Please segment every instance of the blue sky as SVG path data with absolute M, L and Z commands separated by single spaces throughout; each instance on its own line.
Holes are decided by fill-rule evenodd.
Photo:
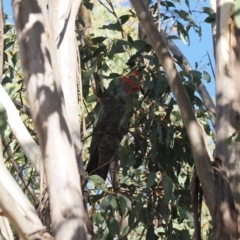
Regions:
M 11 16 L 13 16 L 12 8 L 11 3 L 13 1 L 9 0 L 3 0 L 3 6 L 4 12 L 5 12 Z
M 208 72 L 211 76 L 211 83 L 206 83 L 206 81 L 203 81 L 207 88 L 212 98 L 215 98 L 215 81 L 212 74 L 210 66 L 205 65 L 209 63 L 207 55 L 207 51 L 209 53 L 213 66 L 215 69 L 213 54 L 212 33 L 211 29 L 211 25 L 203 22 L 201 26 L 202 28 L 202 36 L 200 40 L 199 36 L 192 30 L 190 30 L 190 35 L 191 39 L 190 45 L 185 44 L 180 40 L 176 40 L 175 42 L 183 53 L 187 58 L 194 70 L 195 66 L 195 62 L 198 62 L 200 68 L 206 66 L 204 70 Z M 3 6 L 4 10 L 8 15 L 13 16 L 12 8 L 11 4 L 12 0 L 3 0 Z M 199 7 L 209 7 L 209 0 L 204 1 L 195 1 L 189 1 L 191 10 L 196 8 L 190 4 L 198 4 L 200 2 L 201 6 Z M 187 6 L 185 5 L 185 1 L 181 0 L 183 5 L 174 4 L 179 7 L 179 10 L 183 9 L 184 10 L 188 10 Z M 198 21 L 202 21 L 208 16 L 199 13 Z

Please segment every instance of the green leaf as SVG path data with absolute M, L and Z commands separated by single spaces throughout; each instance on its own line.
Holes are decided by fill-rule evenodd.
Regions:
M 155 162 L 157 155 L 157 149 L 156 145 L 154 145 L 151 150 L 150 152 L 151 154 L 151 161 L 154 162 Z
M 156 174 L 155 172 L 150 172 L 148 175 L 147 183 L 147 187 L 150 187 L 154 185 L 155 184 L 155 180 Z
M 202 75 L 200 71 L 193 70 L 189 72 L 194 76 L 192 77 L 201 78 Z
M 97 184 L 96 187 L 97 189 L 103 191 L 103 192 L 107 192 L 108 191 L 107 187 L 103 184 Z
M 129 233 L 130 229 L 130 227 L 128 226 L 124 228 L 119 238 L 120 239 L 121 239 Z
M 130 156 L 127 162 L 127 167 L 131 167 L 135 165 L 134 164 L 136 163 L 135 157 L 134 156 Z
M 119 212 L 120 216 L 124 216 L 127 210 L 127 207 L 125 199 L 121 197 L 117 196 L 119 205 Z
M 94 4 L 89 1 L 86 1 L 84 0 L 83 3 L 87 9 L 92 10 L 93 8 Z
M 127 38 L 130 45 L 133 45 L 133 40 L 131 36 L 129 35 L 127 35 Z
M 91 202 L 94 203 L 98 202 L 101 198 L 102 199 L 105 194 L 103 191 L 101 194 L 93 195 L 91 199 Z
M 0 102 L 0 135 L 3 135 L 5 130 L 6 130 L 7 126 L 7 114 L 5 109 L 4 107 Z
M 90 96 L 89 94 L 86 98 L 87 103 L 90 103 L 97 102 L 97 98 L 98 99 L 96 95 L 92 94 Z
M 152 128 L 150 140 L 152 144 L 155 144 L 157 140 L 157 132 L 155 128 Z
M 93 58 L 99 55 L 100 53 L 105 51 L 106 50 L 106 46 L 104 45 L 100 46 L 98 46 L 100 47 L 96 49 L 92 56 L 92 58 Z
M 236 0 L 234 6 L 233 11 L 234 21 L 238 29 L 240 28 L 240 0 Z
M 171 7 L 175 7 L 175 6 L 172 2 L 168 1 L 161 1 L 160 4 L 161 5 L 167 8 L 167 10 Z
M 109 232 L 109 228 L 107 227 L 104 228 L 104 232 L 102 238 L 103 239 L 107 239 Z
M 178 33 L 181 39 L 189 44 L 189 38 L 188 33 L 185 28 L 183 24 L 178 21 L 177 22 L 177 27 L 176 25 Z
M 209 15 L 209 16 L 216 13 L 214 11 L 212 8 L 206 7 L 202 7 L 203 12 Z
M 111 219 L 111 220 L 108 225 L 110 231 L 110 235 L 113 237 L 115 237 L 115 235 L 119 234 L 120 229 L 119 224 L 115 219 Z
M 229 147 L 232 143 L 232 138 L 234 137 L 234 133 L 233 135 L 226 139 L 225 142 Z
M 203 75 L 204 81 L 205 79 L 208 83 L 211 82 L 211 77 L 208 72 L 204 71 L 203 70 Z
M 235 137 L 235 142 L 240 142 L 240 136 L 239 132 L 236 138 Z
M 17 152 L 19 153 L 15 153 L 13 156 L 15 160 L 18 159 L 20 159 L 24 157 L 26 155 L 22 152 L 23 153 Z
M 5 51 L 10 48 L 12 48 L 12 47 L 15 43 L 15 41 L 6 41 L 5 39 L 4 44 L 4 49 Z
M 157 128 L 157 132 L 159 136 L 158 138 L 161 143 L 163 139 L 162 133 L 162 129 L 161 126 L 158 125 Z
M 110 200 L 111 200 L 108 194 L 106 197 L 104 197 L 100 205 L 100 212 L 106 212 L 107 209 L 110 205 Z
M 8 83 L 11 83 L 12 81 L 12 79 L 7 76 L 5 76 L 2 81 L 2 85 L 4 85 Z
M 98 29 L 105 29 L 118 31 L 122 31 L 122 28 L 120 24 L 118 23 L 120 22 L 115 22 L 117 23 L 112 23 L 108 25 L 104 25 Z
M 125 215 L 126 211 L 126 209 L 130 211 L 132 210 L 132 206 L 131 202 L 125 195 L 118 193 L 117 196 L 117 198 L 119 202 L 120 208 L 123 214 L 123 216 Z
M 146 47 L 146 42 L 141 40 L 137 40 L 133 41 L 133 48 L 136 48 L 138 50 L 142 49 L 145 45 Z
M 113 194 L 109 194 L 109 198 L 110 204 L 112 207 L 112 208 L 117 209 L 117 202 Z
M 4 33 L 6 34 L 8 32 L 13 30 L 14 28 L 15 30 L 15 26 L 13 24 L 6 22 L 4 25 Z
M 121 145 L 120 146 L 120 160 L 121 158 L 120 164 L 122 168 L 122 173 L 124 177 L 127 173 L 127 166 L 128 156 L 126 150 L 126 148 Z
M 180 38 L 178 36 L 174 35 L 170 36 L 169 36 L 165 39 L 175 40 L 179 40 Z
M 189 240 L 193 239 L 191 238 L 188 230 L 183 230 L 181 231 L 180 232 L 180 238 L 178 239 L 183 240 Z
M 175 10 L 175 11 L 182 19 L 186 21 L 193 22 L 193 21 L 190 14 L 186 11 L 182 10 L 178 11 L 180 10 Z
M 204 20 L 204 22 L 209 23 L 215 23 L 216 19 L 216 14 L 213 14 L 209 16 Z
M 85 23 L 81 16 L 78 16 L 77 21 L 77 23 L 81 24 L 85 29 L 85 26 L 86 28 Z
M 131 16 L 132 15 L 123 15 L 120 17 L 119 18 L 122 25 L 128 21 Z
M 121 53 L 125 53 L 126 51 L 124 47 L 125 47 L 129 45 L 127 41 L 123 40 L 116 40 L 112 45 L 112 46 L 109 52 L 109 58 L 111 58 L 112 59 L 114 55 L 114 54 Z
M 115 78 L 119 78 L 122 76 L 120 74 L 116 73 L 110 73 L 110 74 L 107 78 L 106 76 L 107 80 L 109 78 L 110 79 Z
M 151 227 L 149 227 L 146 235 L 146 239 L 149 240 L 147 239 L 151 240 L 149 239 L 154 240 L 160 239 L 158 237 L 154 232 L 154 229 L 151 225 Z
M 186 81 L 185 83 L 184 81 L 184 85 L 188 87 L 188 88 L 192 90 L 191 95 L 195 93 L 194 92 L 196 89 L 196 84 L 195 86 L 194 82 L 190 81 Z
M 90 177 L 89 175 L 89 180 L 93 181 L 94 184 L 98 184 L 103 183 L 104 185 L 105 182 L 100 176 L 96 175 L 91 175 Z
M 172 179 L 170 178 L 166 175 L 164 175 L 162 181 L 162 183 L 164 191 L 164 196 L 165 204 L 169 204 L 168 203 L 170 200 L 172 196 L 173 184 Z
M 16 65 L 20 59 L 20 53 L 18 50 L 12 57 L 13 64 Z
M 96 111 L 94 115 L 95 119 L 93 126 L 97 126 L 97 125 L 101 120 L 103 116 L 103 111 L 104 109 L 102 104 L 101 104 L 97 112 Z
M 108 38 L 104 37 L 94 37 L 96 38 L 92 38 L 91 40 L 94 45 L 102 43 Z
M 189 0 L 185 0 L 185 2 L 189 9 L 190 9 Z

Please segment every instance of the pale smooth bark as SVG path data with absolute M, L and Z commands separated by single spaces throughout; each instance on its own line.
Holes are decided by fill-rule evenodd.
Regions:
M 83 202 L 83 196 L 80 184 L 80 180 L 75 151 L 73 131 L 74 127 L 71 122 L 67 113 L 59 75 L 56 74 L 58 65 L 53 55 L 54 49 L 49 49 L 48 42 L 51 42 L 53 38 L 50 32 L 45 33 L 44 22 L 40 6 L 37 1 L 29 0 L 14 0 L 13 3 L 15 19 L 19 44 L 25 83 L 33 120 L 35 125 L 42 153 L 48 189 L 50 197 L 52 227 L 54 234 L 55 240 L 66 240 L 91 239 L 91 237 L 87 232 L 85 214 L 85 210 Z M 58 24 L 59 19 L 53 24 Z M 70 0 L 69 5 L 74 1 Z M 73 10 L 70 5 L 70 12 Z M 65 68 L 69 67 L 68 64 Z
M 38 217 L 36 212 L 20 188 L 10 174 L 6 168 L 3 161 L 2 150 L 1 135 L 0 138 L 0 206 L 0 216 L 0 226 L 0 231 L 3 237 L 7 240 L 12 240 L 14 239 L 13 235 L 8 219 L 10 219 L 17 230 L 22 239 L 31 239 L 34 237 L 40 239 L 52 239 L 50 235 L 44 231 L 45 229 Z M 0 86 L 0 101 L 4 106 L 7 112 L 9 125 L 12 127 L 13 134 L 15 133 L 16 138 L 20 141 L 21 146 L 25 149 L 26 154 L 32 161 L 36 168 L 38 165 L 36 164 L 35 157 L 37 160 L 37 155 L 33 156 L 35 152 L 35 143 L 26 129 L 21 120 L 16 109 L 11 100 L 4 90 L 1 84 Z M 3 52 L 3 28 L 4 24 L 3 20 L 2 1 L 0 0 L 0 75 L 2 80 Z M 29 143 L 33 142 L 33 154 L 29 150 Z M 25 135 L 21 136 L 21 134 L 27 134 Z
M 82 3 L 79 9 L 78 13 L 84 22 L 85 24 L 85 26 L 77 26 L 79 30 L 80 27 L 81 28 L 83 37 L 85 37 L 89 36 L 90 32 L 91 34 L 93 29 L 92 27 L 91 12 L 91 11 L 85 7 L 86 6 Z
M 1 234 L 4 239 L 2 240 L 14 240 L 14 238 L 10 225 L 9 221 L 6 217 L 0 216 L 0 236 L 1 238 Z
M 13 103 L 11 99 L 2 86 L 1 84 L 0 86 L 0 102 L 2 103 L 6 110 L 8 118 L 7 121 L 11 129 L 13 134 L 17 140 L 27 157 L 33 165 L 39 174 L 39 172 L 41 159 L 42 157 L 41 153 L 40 148 L 33 139 L 23 123 L 21 118 L 19 115 L 18 111 Z
M 80 134 L 80 128 L 78 112 L 79 111 L 78 104 L 78 94 L 77 81 L 81 74 L 78 70 L 78 66 L 80 66 L 80 62 L 77 58 L 77 51 L 78 51 L 76 39 L 75 28 L 75 19 L 82 0 L 73 1 L 51 0 L 49 2 L 49 11 L 50 29 L 56 50 L 56 56 L 55 54 L 59 77 L 61 82 L 67 112 L 70 122 L 75 150 L 80 174 L 83 180 L 85 176 L 83 169 L 82 152 L 82 146 Z
M 46 232 L 46 228 L 42 224 L 34 208 L 29 201 L 9 172 L 5 166 L 3 161 L 1 139 L 0 141 L 0 201 L 0 214 L 8 218 L 14 226 L 18 232 L 21 238 L 25 240 L 36 239 L 52 239 L 52 237 Z
M 216 113 L 216 145 L 215 156 L 222 160 L 228 176 L 236 207 L 238 211 L 238 240 L 240 237 L 240 175 L 240 163 L 239 159 L 240 151 L 240 143 L 234 141 L 235 137 L 232 138 L 232 142 L 229 146 L 225 141 L 234 134 L 238 135 L 240 131 L 240 87 L 239 83 L 240 69 L 240 32 L 235 25 L 232 16 L 232 9 L 234 4 L 233 0 L 226 1 L 217 1 L 217 23 L 216 46 L 216 106 L 217 104 Z
M 194 114 L 189 98 L 183 85 L 180 77 L 178 73 L 174 62 L 171 56 L 161 35 L 158 31 L 156 26 L 151 18 L 149 13 L 145 4 L 142 0 L 130 0 L 136 12 L 140 22 L 150 40 L 152 45 L 155 50 L 158 57 L 165 71 L 170 86 L 176 98 L 184 123 L 191 145 L 196 167 L 197 171 L 210 212 L 212 216 L 214 216 L 215 202 L 215 191 L 214 178 L 212 170 L 210 161 L 211 161 L 210 157 L 205 145 L 204 137 L 198 122 Z

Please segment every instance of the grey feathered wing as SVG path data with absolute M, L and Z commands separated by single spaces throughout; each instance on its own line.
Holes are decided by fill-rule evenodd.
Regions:
M 105 180 L 107 176 L 110 164 L 113 159 L 114 154 L 118 154 L 120 143 L 122 139 L 126 132 L 128 125 L 129 119 L 126 118 L 123 124 L 119 129 L 120 120 L 126 115 L 125 105 L 123 101 L 118 101 L 114 96 L 109 96 L 109 97 L 102 99 L 103 109 L 103 115 L 101 119 L 98 124 L 94 127 L 93 132 L 92 139 L 90 147 L 90 159 L 88 163 L 86 171 L 87 171 L 89 175 L 95 174 L 101 176 Z

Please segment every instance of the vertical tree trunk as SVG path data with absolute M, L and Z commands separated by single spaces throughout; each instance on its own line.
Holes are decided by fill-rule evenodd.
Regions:
M 240 153 L 240 143 L 234 141 L 235 137 L 232 138 L 232 142 L 229 146 L 226 141 L 228 139 L 235 133 L 240 131 L 240 87 L 239 83 L 240 69 L 240 31 L 236 27 L 232 17 L 232 10 L 234 2 L 230 1 L 227 2 L 219 0 L 217 3 L 217 16 L 216 53 L 216 106 L 217 104 L 216 113 L 216 146 L 215 157 L 219 158 L 223 161 L 234 197 L 236 207 L 239 215 L 240 211 L 240 163 L 239 159 Z M 238 219 L 238 231 L 240 231 L 240 223 Z M 233 219 L 226 219 L 229 222 Z M 227 214 L 226 210 L 223 214 Z M 240 236 L 238 232 L 238 239 Z
M 65 103 L 72 130 L 74 145 L 80 174 L 83 178 L 84 176 L 82 157 L 82 146 L 80 138 L 80 128 L 78 112 L 78 102 L 77 79 L 80 78 L 80 72 L 78 71 L 78 67 L 80 64 L 77 59 L 77 45 L 75 31 L 75 19 L 82 0 L 73 1 L 71 0 L 67 1 L 53 0 L 49 0 L 49 8 L 50 32 L 52 36 L 54 42 L 54 46 L 53 46 L 56 50 L 55 54 L 57 66 L 55 66 L 58 71 L 58 73 L 61 83 L 63 91 Z
M 52 43 L 52 32 L 47 31 L 47 35 L 45 32 L 44 22 L 40 6 L 37 1 L 27 0 L 14 0 L 13 2 L 15 19 L 19 44 L 25 83 L 33 120 L 35 125 L 43 157 L 47 183 L 50 199 L 52 224 L 55 240 L 67 240 L 92 239 L 91 232 L 90 235 L 87 226 L 86 211 L 83 202 L 83 196 L 80 184 L 80 180 L 76 157 L 75 145 L 76 141 L 75 128 L 75 122 L 69 121 L 69 112 L 66 111 L 65 103 L 60 78 L 61 74 L 57 74 L 57 63 L 54 54 L 55 49 L 51 43 L 52 49 L 49 49 L 48 42 Z M 62 8 L 63 13 L 62 17 L 66 27 L 61 30 L 66 30 L 69 26 L 67 25 L 72 8 L 71 3 L 75 1 L 69 0 L 70 8 Z M 58 36 L 60 42 L 64 37 L 69 38 L 63 31 L 63 35 Z M 71 67 L 68 63 L 65 67 L 67 68 Z M 66 18 L 64 14 L 69 11 Z M 69 69 L 65 70 L 70 74 Z M 70 28 L 73 32 L 75 28 Z M 72 78 L 76 83 L 76 78 Z M 74 70 L 76 75 L 76 67 Z M 55 20 L 60 22 L 60 19 Z M 61 42 L 58 45 L 60 48 Z M 69 79 L 69 76 L 65 76 Z

